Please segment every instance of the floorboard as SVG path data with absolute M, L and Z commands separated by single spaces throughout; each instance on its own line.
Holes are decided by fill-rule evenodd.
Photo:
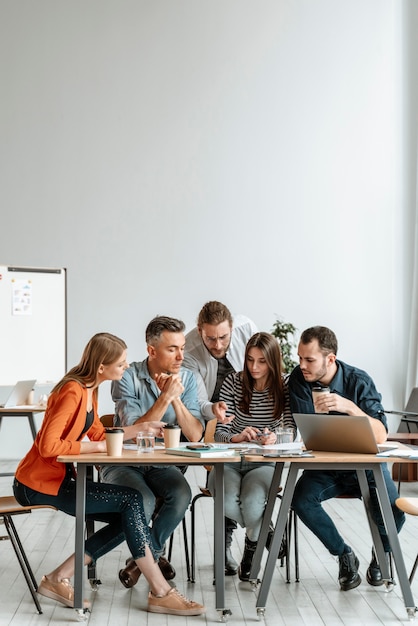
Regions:
M 286 583 L 285 569 L 278 560 L 263 620 L 266 626 L 394 626 L 408 622 L 407 616 L 399 586 L 388 593 L 384 587 L 372 588 L 365 582 L 365 574 L 370 558 L 371 538 L 361 501 L 333 499 L 326 506 L 347 542 L 352 545 L 360 560 L 361 586 L 349 592 L 341 592 L 337 583 L 338 563 L 303 525 L 299 522 L 300 583 L 294 582 L 294 571 L 292 562 L 292 582 Z M 102 582 L 97 591 L 92 591 L 87 582 L 85 595 L 92 603 L 92 611 L 88 619 L 89 626 L 137 626 L 138 622 L 144 626 L 173 626 L 182 623 L 193 626 L 219 622 L 219 616 L 215 608 L 215 596 L 213 582 L 213 501 L 209 498 L 201 498 L 196 506 L 197 540 L 196 584 L 188 583 L 181 526 L 175 533 L 172 562 L 178 572 L 175 581 L 182 593 L 207 605 L 207 615 L 187 619 L 146 613 L 147 585 L 142 577 L 133 590 L 127 590 L 120 584 L 117 574 L 129 554 L 124 543 L 98 562 L 98 575 Z M 74 611 L 46 598 L 40 597 L 43 614 L 38 615 L 9 541 L 0 541 L 0 626 L 46 626 L 51 624 L 65 626 L 76 623 L 77 617 Z M 74 520 L 60 512 L 42 510 L 15 518 L 15 523 L 37 580 L 72 552 L 74 547 Z M 259 621 L 255 607 L 257 590 L 233 577 L 226 577 L 226 605 L 232 612 L 227 621 L 230 626 L 252 626 Z M 411 570 L 418 548 L 418 518 L 408 517 L 400 539 L 407 569 Z M 198 492 L 198 485 L 205 482 L 205 470 L 201 468 L 189 468 L 187 475 L 194 494 Z M 240 561 L 244 540 L 243 528 L 234 532 L 233 555 Z M 0 477 L 0 495 L 11 495 L 12 477 Z M 418 483 L 402 483 L 402 495 L 418 495 Z M 0 464 L 0 472 L 14 471 L 16 462 L 3 460 Z M 418 596 L 418 574 L 412 585 L 414 597 Z M 188 529 L 190 534 L 190 516 L 187 512 Z M 0 536 L 6 533 L 0 524 Z

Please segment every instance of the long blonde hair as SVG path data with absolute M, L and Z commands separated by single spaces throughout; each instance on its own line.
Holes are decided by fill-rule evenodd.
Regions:
M 123 352 L 127 347 L 124 341 L 116 336 L 109 333 L 98 333 L 92 337 L 86 346 L 79 364 L 72 368 L 57 384 L 53 389 L 51 393 L 57 392 L 69 381 L 76 381 L 85 387 L 92 387 L 96 382 L 97 376 L 100 365 L 109 365 L 116 362 Z

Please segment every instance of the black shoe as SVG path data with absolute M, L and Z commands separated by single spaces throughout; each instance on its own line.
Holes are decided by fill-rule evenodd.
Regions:
M 171 580 L 175 578 L 176 574 L 176 572 L 174 568 L 171 564 L 165 557 L 161 556 L 160 556 L 158 561 L 158 565 L 161 571 L 161 572 L 166 580 Z
M 286 557 L 287 551 L 287 545 L 286 534 L 284 534 L 282 540 L 277 558 L 281 560 L 282 559 Z M 266 541 L 266 549 L 270 551 L 270 548 L 273 536 L 274 530 L 273 526 L 270 524 L 268 533 Z
M 241 581 L 249 581 L 253 557 L 256 549 L 257 543 L 256 541 L 253 542 L 246 537 L 245 542 L 245 546 L 242 560 L 239 566 L 238 571 L 238 575 Z
M 341 590 L 346 591 L 356 588 L 361 582 L 361 578 L 358 572 L 359 562 L 352 549 L 350 552 L 342 554 L 339 558 L 339 574 L 338 578 Z
M 378 562 L 376 556 L 374 549 L 372 549 L 372 559 L 370 563 L 366 573 L 366 578 L 369 585 L 376 586 L 380 586 L 384 584 L 382 573 Z

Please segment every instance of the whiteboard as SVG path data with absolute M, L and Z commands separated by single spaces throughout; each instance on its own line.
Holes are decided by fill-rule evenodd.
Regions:
M 66 373 L 67 342 L 66 305 L 66 270 L 62 268 L 37 268 L 0 265 L 0 385 L 14 385 L 17 380 L 36 378 L 38 384 L 56 382 Z

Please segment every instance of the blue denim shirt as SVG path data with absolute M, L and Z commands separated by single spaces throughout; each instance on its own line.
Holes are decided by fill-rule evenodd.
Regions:
M 113 399 L 115 403 L 115 426 L 127 426 L 132 424 L 152 407 L 160 394 L 158 386 L 149 373 L 147 365 L 147 358 L 143 362 L 132 362 L 120 381 L 114 381 L 111 387 Z M 180 374 L 184 390 L 181 396 L 181 401 L 190 412 L 204 427 L 205 421 L 201 415 L 198 398 L 196 381 L 194 374 L 185 368 L 180 368 Z M 176 414 L 171 404 L 161 420 L 166 423 L 176 423 Z
M 383 407 L 381 403 L 381 394 L 377 391 L 374 383 L 370 376 L 364 371 L 337 360 L 337 371 L 329 386 L 331 392 L 336 393 L 352 401 L 366 414 L 381 421 L 387 430 L 387 422 Z M 319 384 L 305 381 L 299 365 L 292 372 L 289 377 L 288 384 L 290 395 L 290 404 L 292 413 L 315 413 L 312 397 L 312 387 Z

